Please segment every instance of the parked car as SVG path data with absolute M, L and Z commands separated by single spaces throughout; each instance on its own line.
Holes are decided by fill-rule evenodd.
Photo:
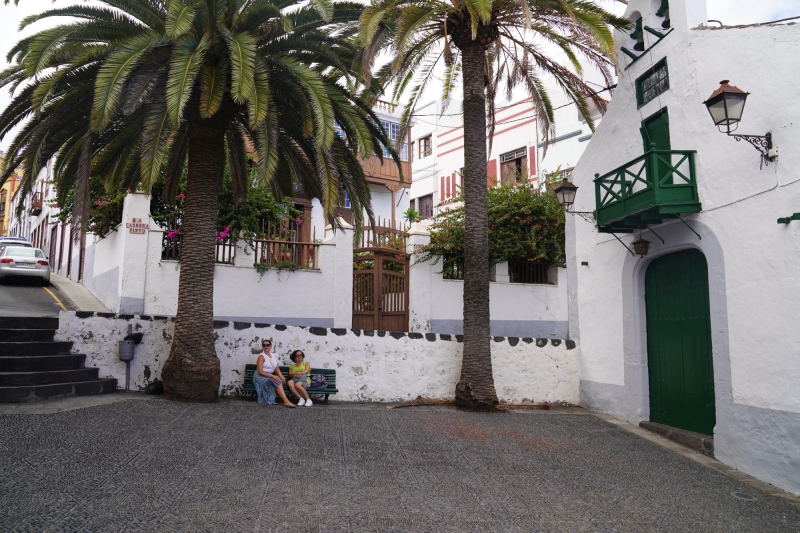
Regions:
M 23 238 L 13 237 L 0 237 L 0 253 L 2 253 L 3 249 L 8 246 L 15 246 L 32 247 L 34 246 Z
M 50 266 L 43 253 L 40 249 L 28 246 L 13 245 L 15 246 L 5 246 L 0 253 L 0 282 L 10 277 L 16 276 L 37 279 L 44 287 L 50 283 Z

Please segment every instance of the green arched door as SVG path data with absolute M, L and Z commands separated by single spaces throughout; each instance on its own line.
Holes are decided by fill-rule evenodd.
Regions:
M 715 406 L 707 265 L 704 255 L 696 250 L 686 250 L 658 258 L 648 266 L 645 278 L 645 290 L 651 421 L 712 436 L 715 423 Z

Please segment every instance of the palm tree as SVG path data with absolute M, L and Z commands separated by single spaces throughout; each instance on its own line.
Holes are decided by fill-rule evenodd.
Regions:
M 211 402 L 217 397 L 221 372 L 213 337 L 213 284 L 218 196 L 226 163 L 231 171 L 235 195 L 242 199 L 249 186 L 248 151 L 256 154 L 258 179 L 282 196 L 293 194 L 293 184 L 301 184 L 309 196 L 319 198 L 329 219 L 346 191 L 359 218 L 364 208 L 371 219 L 369 191 L 357 156 L 379 155 L 389 140 L 362 97 L 350 91 L 357 77 L 352 68 L 358 51 L 352 40 L 363 5 L 346 2 L 282 0 L 101 0 L 99 7 L 77 5 L 48 11 L 26 18 L 23 27 L 49 17 L 68 16 L 74 19 L 21 40 L 7 55 L 12 66 L 0 75 L 0 85 L 16 90 L 15 98 L 0 117 L 0 136 L 18 124 L 24 124 L 10 146 L 0 183 L 20 164 L 25 170 L 24 193 L 28 193 L 38 172 L 51 159 L 61 194 L 76 187 L 77 230 L 82 228 L 87 216 L 89 175 L 100 177 L 108 188 L 137 186 L 148 191 L 161 173 L 165 173 L 165 197 L 174 199 L 182 170 L 188 164 L 178 309 L 172 347 L 162 373 L 167 398 Z M 336 135 L 336 124 L 345 133 Z
M 490 139 L 494 131 L 494 97 L 503 84 L 509 95 L 516 86 L 524 87 L 532 100 L 538 123 L 546 141 L 554 134 L 553 107 L 544 86 L 543 76 L 552 77 L 593 127 L 585 99 L 590 96 L 603 111 L 606 103 L 581 79 L 582 61 L 597 68 L 608 83 L 611 79 L 610 67 L 615 59 L 611 28 L 627 28 L 627 21 L 616 17 L 589 1 L 574 0 L 374 0 L 361 16 L 359 37 L 364 50 L 361 59 L 362 72 L 368 84 L 375 59 L 382 50 L 390 50 L 391 60 L 375 74 L 381 87 L 393 83 L 393 99 L 398 100 L 410 86 L 408 102 L 404 109 L 403 124 L 407 126 L 419 99 L 442 62 L 444 66 L 443 102 L 447 103 L 458 81 L 463 83 L 464 151 L 464 188 L 466 216 L 464 282 L 464 338 L 462 371 L 455 391 L 458 406 L 479 409 L 495 409 L 498 402 L 492 374 L 490 343 L 489 283 L 486 180 L 487 176 L 487 113 Z M 551 49 L 563 53 L 566 66 L 551 57 Z

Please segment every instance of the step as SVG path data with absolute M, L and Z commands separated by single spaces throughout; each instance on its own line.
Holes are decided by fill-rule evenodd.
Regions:
M 62 342 L 35 341 L 31 342 L 0 342 L 0 358 L 8 356 L 41 356 L 65 354 L 69 354 L 72 348 L 73 342 Z
M 713 436 L 706 435 L 649 421 L 642 421 L 639 425 L 643 428 L 661 435 L 668 439 L 688 447 L 710 457 L 714 457 Z
M 77 368 L 78 369 L 30 372 L 0 372 L 0 387 L 53 384 L 86 381 L 98 379 L 98 368 Z
M 55 333 L 55 330 L 49 329 L 12 329 L 0 328 L 0 342 L 20 342 L 43 341 L 53 341 Z
M 71 370 L 83 368 L 86 356 L 83 354 L 68 354 L 66 355 L 50 355 L 32 356 L 0 357 L 0 372 L 32 372 L 66 370 Z
M 12 403 L 31 402 L 66 396 L 84 396 L 116 392 L 117 380 L 113 378 L 85 381 L 30 386 L 0 387 L 0 403 Z
M 0 317 L 0 328 L 14 329 L 49 329 L 56 330 L 59 326 L 59 319 L 56 317 Z

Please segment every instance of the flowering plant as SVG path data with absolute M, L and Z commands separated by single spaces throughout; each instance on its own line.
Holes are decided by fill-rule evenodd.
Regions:
M 490 265 L 513 260 L 525 260 L 555 265 L 565 264 L 564 240 L 564 212 L 553 193 L 547 192 L 541 193 L 528 184 L 521 184 L 489 188 L 487 192 L 488 200 L 488 217 L 489 261 Z M 465 211 L 463 205 L 443 212 L 435 217 L 432 227 L 430 243 L 415 250 L 418 260 L 438 262 L 440 258 L 444 258 L 445 270 L 463 265 L 464 255 L 464 231 Z M 463 193 L 455 198 L 455 202 L 464 202 Z

